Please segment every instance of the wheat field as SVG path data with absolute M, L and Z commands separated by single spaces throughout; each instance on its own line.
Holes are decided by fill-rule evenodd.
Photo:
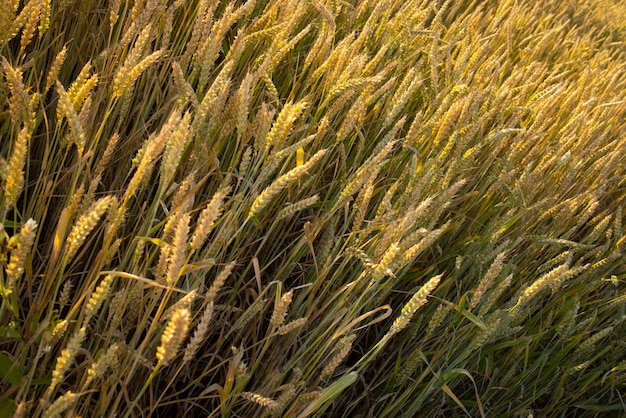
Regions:
M 617 0 L 444 0 L 2 0 L 0 14 L 0 416 L 13 417 L 549 417 L 626 417 L 626 243 L 624 223 L 626 196 L 626 5 Z

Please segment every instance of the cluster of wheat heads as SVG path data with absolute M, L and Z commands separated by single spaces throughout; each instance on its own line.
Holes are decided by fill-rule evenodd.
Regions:
M 236 417 L 379 416 L 595 416 L 626 413 L 626 320 L 624 206 L 626 199 L 626 7 L 617 0 L 540 1 L 194 0 L 4 0 L 0 7 L 0 416 L 207 416 Z

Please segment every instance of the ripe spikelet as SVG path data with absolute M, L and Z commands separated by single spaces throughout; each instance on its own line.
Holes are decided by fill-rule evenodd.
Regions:
M 171 249 L 166 279 L 168 285 L 173 286 L 177 283 L 186 259 L 185 249 L 186 249 L 189 230 L 190 214 L 183 214 L 178 221 Z
M 278 100 L 280 96 L 273 82 L 270 77 L 266 72 L 261 78 L 265 85 L 273 100 Z
M 143 150 L 138 151 L 138 157 L 141 157 L 136 171 L 129 183 L 124 194 L 122 201 L 125 203 L 130 197 L 134 195 L 140 185 L 149 174 L 154 161 L 163 150 L 168 140 L 178 125 L 181 119 L 181 111 L 174 111 L 169 117 L 167 121 L 160 131 L 159 134 L 148 139 Z
M 389 155 L 398 141 L 390 141 L 383 146 L 380 150 L 369 158 L 365 162 L 356 172 L 351 178 L 348 183 L 343 189 L 335 206 L 333 211 L 343 204 L 346 199 L 354 194 L 367 180 L 372 173 L 379 168 L 384 159 Z
M 598 261 L 593 264 L 592 264 L 591 268 L 595 270 L 603 267 L 609 265 L 613 262 L 621 258 L 623 254 L 620 252 L 613 252 L 613 253 L 609 255 L 609 256 Z
M 0 44 L 4 43 L 4 40 L 15 18 L 15 15 L 19 2 L 15 1 L 6 1 L 0 2 Z
M 84 112 L 84 108 L 86 107 L 90 97 L 92 90 L 97 86 L 99 79 L 98 75 L 94 74 L 79 85 L 77 87 L 71 94 L 69 89 L 68 92 L 68 97 L 70 97 L 74 110 L 78 112 Z M 74 84 L 71 86 L 74 87 Z
M 261 66 L 264 72 L 271 73 L 276 67 L 298 43 L 302 39 L 308 34 L 312 27 L 312 24 L 309 24 L 287 42 L 279 41 L 275 53 L 274 53 L 268 55 L 269 63 Z M 299 14 L 298 12 L 294 12 L 291 22 L 295 22 L 295 20 Z M 299 6 L 299 10 L 303 10 L 303 8 Z M 280 34 L 277 39 L 281 39 Z
M 171 318 L 174 312 L 179 309 L 184 308 L 190 309 L 192 303 L 195 299 L 199 298 L 197 289 L 193 289 L 184 296 L 178 300 L 163 313 L 162 318 L 167 319 Z
M 296 158 L 298 158 L 298 150 L 308 145 L 315 139 L 315 135 L 310 135 L 290 146 L 284 148 L 277 152 L 270 158 L 273 163 L 273 159 L 281 159 L 292 155 L 296 152 Z M 297 161 L 296 165 L 303 165 L 304 163 L 304 150 L 302 149 L 302 163 L 300 164 Z
M 272 411 L 278 411 L 282 408 L 281 404 L 276 401 L 258 394 L 250 392 L 242 392 L 241 394 L 242 398 L 255 403 L 264 407 Z
M 64 412 L 73 405 L 74 405 L 80 396 L 80 394 L 69 391 L 62 396 L 58 398 L 51 404 L 48 407 L 44 412 L 42 416 L 44 418 L 57 418 L 61 417 Z
M 41 1 L 42 0 L 38 0 L 36 7 L 28 18 L 22 32 L 22 35 L 20 41 L 20 54 L 24 51 L 32 39 L 34 35 L 35 30 L 39 21 L 42 8 Z
M 20 121 L 22 121 L 26 124 L 29 123 L 32 118 L 31 112 L 29 104 L 29 99 L 24 86 L 22 78 L 22 72 L 20 68 L 15 68 L 2 56 L 1 64 L 6 77 L 11 95 L 9 102 L 9 112 L 11 119 L 15 126 L 19 126 Z
M 233 261 L 224 267 L 214 280 L 207 292 L 205 296 L 205 300 L 208 304 L 208 302 L 213 302 L 217 296 L 219 292 L 232 272 L 237 262 Z
M 479 284 L 471 299 L 469 306 L 470 310 L 473 310 L 478 304 L 487 291 L 490 289 L 494 281 L 496 280 L 502 269 L 506 254 L 505 252 L 499 253 L 494 261 L 479 283 Z
M 588 268 L 588 264 L 580 267 L 569 269 L 567 263 L 560 266 L 543 275 L 532 284 L 525 289 L 519 297 L 516 305 L 521 306 L 533 299 L 537 294 L 549 286 L 554 291 L 558 290 L 558 289 L 563 282 L 579 274 Z
M 28 149 L 28 144 L 31 134 L 26 127 L 20 130 L 16 140 L 14 141 L 12 151 L 7 164 L 4 175 L 4 210 L 6 211 L 15 205 L 22 191 L 24 183 L 24 166 L 26 161 L 26 157 Z
M 61 115 L 69 121 L 71 136 L 74 143 L 77 147 L 79 155 L 82 155 L 86 140 L 84 130 L 77 114 L 74 108 L 71 100 L 60 82 L 56 80 L 57 93 L 59 97 L 58 104 L 58 108 Z
M 358 248 L 354 247 L 349 247 L 351 248 L 346 249 L 345 253 L 348 255 L 356 256 L 367 269 L 372 269 L 376 266 L 368 255 L 362 250 Z
M 58 385 L 63 379 L 67 371 L 72 364 L 86 336 L 86 327 L 81 327 L 71 338 L 68 342 L 66 347 L 62 351 L 56 362 L 55 368 L 52 373 L 52 379 L 48 389 L 48 393 L 52 394 Z
M 267 147 L 267 143 L 265 140 L 272 125 L 272 122 L 275 114 L 275 110 L 265 102 L 263 102 L 253 121 L 252 125 L 249 127 L 248 132 L 255 137 L 254 147 L 256 152 L 265 152 Z
M 601 221 L 596 223 L 596 225 L 585 241 L 589 243 L 595 243 L 602 233 L 605 231 L 612 219 L 612 215 L 606 215 Z
M 288 205 L 279 212 L 276 218 L 277 220 L 281 220 L 286 218 L 290 218 L 292 216 L 296 213 L 313 205 L 318 202 L 320 198 L 318 194 L 313 196 Z
M 282 295 L 280 301 L 275 305 L 270 321 L 270 328 L 275 328 L 283 325 L 286 316 L 293 297 L 293 290 L 290 291 Z
M 203 313 L 196 329 L 191 339 L 185 349 L 182 363 L 186 364 L 193 359 L 197 351 L 200 347 L 208 332 L 214 309 L 214 304 L 211 300 L 204 309 Z
M 6 43 L 13 39 L 22 28 L 28 21 L 40 8 L 40 0 L 30 0 L 24 6 L 19 14 L 12 22 L 9 27 L 4 34 L 3 38 L 0 40 L 0 44 Z M 19 4 L 19 2 L 15 2 L 15 5 Z M 5 3 L 9 3 L 11 2 L 3 1 Z M 15 6 L 14 11 L 15 13 Z
M 12 418 L 23 418 L 28 410 L 28 405 L 24 402 L 19 402 L 16 406 L 15 410 L 13 414 Z M 0 29 L 0 37 L 2 33 Z
M 121 97 L 126 93 L 131 86 L 130 73 L 140 62 L 146 46 L 151 38 L 152 24 L 147 24 L 142 30 L 137 38 L 133 47 L 124 61 L 123 65 L 119 67 L 119 68 L 113 79 L 113 97 Z M 121 42 L 122 45 L 127 44 L 136 33 L 136 29 L 128 30 Z M 135 71 L 136 76 L 140 75 Z M 142 66 L 145 71 L 146 66 Z
M 196 251 L 201 248 L 210 232 L 212 230 L 216 220 L 220 217 L 223 210 L 224 199 L 230 191 L 230 187 L 227 187 L 215 193 L 211 200 L 199 215 L 196 228 L 193 234 L 190 246 L 192 250 Z
M 19 242 L 16 247 L 11 253 L 9 263 L 6 267 L 6 276 L 10 286 L 13 286 L 18 279 L 22 276 L 24 270 L 24 266 L 27 255 L 30 253 L 36 234 L 37 223 L 33 219 L 29 219 L 21 228 L 19 238 Z
M 252 147 L 248 146 L 245 150 L 241 159 L 241 161 L 239 165 L 239 181 L 240 183 L 243 178 L 245 178 L 248 173 L 252 160 Z
M 285 335 L 289 333 L 294 330 L 303 326 L 308 322 L 308 318 L 304 317 L 305 318 L 299 318 L 279 327 L 276 331 L 277 336 L 278 335 Z
M 58 342 L 59 342 L 67 330 L 69 325 L 69 321 L 65 320 L 62 320 L 56 324 L 52 331 L 49 343 L 49 346 L 53 346 Z
M 251 73 L 246 73 L 246 75 L 241 83 L 237 93 L 237 120 L 236 124 L 239 140 L 241 140 L 245 135 L 248 128 L 248 122 L 249 108 L 251 100 L 253 76 Z
M 166 366 L 173 360 L 177 353 L 180 346 L 184 340 L 187 334 L 190 320 L 190 313 L 188 309 L 184 308 L 174 312 L 161 338 L 161 343 L 157 350 L 156 356 L 159 362 Z
M 256 198 L 251 207 L 248 216 L 250 218 L 254 218 L 270 203 L 273 198 L 291 183 L 297 179 L 303 174 L 307 172 L 314 165 L 325 156 L 328 150 L 324 149 L 319 151 L 311 157 L 311 159 L 301 166 L 296 167 L 280 177 L 269 186 Z
M 67 238 L 67 246 L 65 256 L 66 263 L 67 261 L 68 263 L 88 236 L 98 223 L 101 217 L 107 210 L 116 198 L 112 196 L 106 196 L 93 203 L 88 212 L 82 215 L 76 222 Z
M 204 38 L 204 42 L 199 47 L 194 56 L 194 73 L 200 72 L 197 88 L 198 91 L 203 91 L 207 83 L 209 75 L 214 66 L 223 40 L 229 28 L 253 6 L 255 2 L 248 1 L 238 9 L 234 11 L 233 3 L 228 3 L 225 8 L 221 18 L 212 25 L 210 34 Z
M 347 80 L 340 84 L 334 87 L 328 94 L 326 101 L 330 101 L 346 92 L 356 93 L 362 88 L 367 86 L 371 84 L 378 84 L 383 80 L 383 76 L 375 76 L 371 77 L 357 78 Z
M 122 0 L 112 0 L 109 6 L 109 20 L 110 30 L 112 31 L 119 18 L 119 12 Z
M 131 67 L 123 66 L 116 74 L 113 81 L 113 97 L 116 98 L 122 97 L 124 94 L 132 92 L 134 83 L 145 70 L 160 60 L 159 59 L 164 55 L 164 50 L 158 50 L 144 58 L 135 65 Z
M 216 118 L 222 111 L 227 98 L 231 83 L 231 74 L 234 65 L 233 61 L 227 61 L 224 65 L 218 75 L 205 94 L 202 101 L 196 111 L 193 122 L 192 127 L 193 132 L 204 135 L 204 131 L 211 128 Z
M 187 146 L 191 138 L 190 124 L 191 120 L 191 115 L 188 111 L 184 116 L 167 142 L 163 155 L 161 165 L 161 178 L 160 183 L 163 185 L 168 185 L 172 180 L 181 160 Z
M 185 0 L 175 0 L 172 4 L 168 6 L 165 12 L 165 21 L 163 25 L 162 36 L 162 49 L 166 50 L 170 47 L 171 35 L 173 24 L 174 17 L 177 10 L 185 4 Z
M 62 50 L 56 55 L 48 72 L 46 79 L 45 87 L 44 92 L 48 91 L 50 87 L 52 87 L 55 83 L 61 68 L 66 58 L 67 54 L 67 48 L 65 45 Z
M 204 40 L 207 38 L 213 19 L 213 15 L 217 4 L 211 0 L 200 0 L 198 5 L 193 28 L 191 33 L 191 37 L 186 46 L 185 59 L 192 55 L 197 55 L 199 51 L 197 51 L 200 40 Z
M 307 102 L 300 102 L 295 104 L 288 103 L 283 107 L 271 129 L 267 135 L 266 140 L 266 145 L 268 149 L 272 147 L 276 149 L 281 149 L 284 141 L 291 131 L 294 123 L 296 121 L 307 106 Z
M 85 381 L 82 386 L 82 390 L 86 390 L 92 381 L 96 379 L 102 378 L 109 368 L 113 370 L 117 368 L 119 353 L 123 347 L 121 343 L 114 343 L 102 354 L 100 356 L 96 362 L 92 364 L 90 368 L 87 371 L 87 376 Z
M 416 312 L 427 302 L 427 298 L 431 293 L 439 284 L 443 273 L 432 278 L 416 292 L 406 305 L 402 309 L 400 316 L 396 319 L 383 339 L 387 339 L 399 332 L 407 326 Z
M 172 65 L 172 73 L 174 84 L 179 95 L 178 103 L 180 108 L 183 108 L 190 100 L 194 108 L 198 108 L 199 104 L 196 94 L 192 86 L 186 80 L 181 67 L 177 61 L 173 61 L 171 67 Z
M 391 268 L 400 250 L 398 243 L 392 243 L 388 248 L 382 256 L 378 264 L 374 268 L 372 274 L 372 281 L 377 281 L 381 279 L 385 276 L 395 277 L 393 270 Z
M 98 161 L 96 167 L 94 171 L 96 176 L 100 176 L 108 165 L 112 157 L 116 147 L 120 139 L 120 135 L 118 133 L 114 133 L 108 141 L 105 149 L 101 157 Z
M 339 365 L 343 362 L 350 352 L 352 348 L 353 343 L 356 338 L 356 334 L 350 334 L 350 335 L 343 337 L 339 340 L 335 349 L 335 353 L 329 361 L 322 370 L 320 375 L 320 379 L 324 379 L 331 376 L 335 371 Z
M 369 206 L 370 201 L 374 191 L 374 183 L 376 179 L 378 174 L 378 170 L 375 170 L 370 176 L 359 193 L 355 201 L 354 205 L 356 212 L 352 227 L 352 231 L 358 231 L 361 227 L 364 221 L 367 214 L 367 210 Z
M 422 239 L 417 243 L 413 245 L 404 252 L 403 257 L 405 263 L 408 263 L 432 245 L 447 229 L 447 224 L 441 228 L 431 231 Z M 408 237 L 406 241 L 410 241 L 411 237 Z
M 114 276 L 111 273 L 104 278 L 100 284 L 92 294 L 86 305 L 86 310 L 84 322 L 86 324 L 90 321 L 92 317 L 96 314 L 99 309 L 104 301 L 108 299 L 113 281 Z
M 196 186 L 195 180 L 195 176 L 196 172 L 194 171 L 188 174 L 176 190 L 176 192 L 173 196 L 171 205 L 172 211 L 185 211 L 189 210 L 191 205 L 193 205 L 194 198 L 194 194 L 192 190 Z M 192 204 L 188 204 L 189 200 Z
M 159 248 L 159 256 L 156 267 L 155 271 L 155 275 L 156 279 L 160 282 L 165 282 L 169 260 L 170 259 L 171 247 L 169 244 L 163 243 Z
M 49 27 L 51 11 L 51 0 L 41 0 L 41 12 L 38 29 L 40 36 L 42 36 L 46 32 Z
M 395 118 L 401 112 L 405 105 L 416 90 L 422 85 L 423 81 L 422 79 L 415 76 L 415 71 L 412 67 L 409 71 L 391 100 L 391 109 L 386 113 L 385 117 L 384 126 L 390 126 Z

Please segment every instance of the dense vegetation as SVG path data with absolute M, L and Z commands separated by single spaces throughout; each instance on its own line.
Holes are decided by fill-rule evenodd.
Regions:
M 0 8 L 0 416 L 110 416 L 450 417 L 615 416 L 626 413 L 626 281 L 624 218 L 626 190 L 626 6 L 619 0 L 526 1 L 466 0 L 236 0 L 2 0 Z

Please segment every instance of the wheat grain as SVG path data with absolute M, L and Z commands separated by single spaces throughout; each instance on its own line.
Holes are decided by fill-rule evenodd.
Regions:
M 44 412 L 42 416 L 44 418 L 56 418 L 60 417 L 67 409 L 74 405 L 80 396 L 80 394 L 69 391 L 68 392 L 55 400 Z
M 77 220 L 66 240 L 67 244 L 65 255 L 65 260 L 67 261 L 71 260 L 79 248 L 83 243 L 87 237 L 95 227 L 103 214 L 107 211 L 108 207 L 116 200 L 114 196 L 106 196 L 95 202 L 88 211 Z
M 248 216 L 250 218 L 255 218 L 270 202 L 273 198 L 291 183 L 305 173 L 320 160 L 325 156 L 328 150 L 324 149 L 319 151 L 311 157 L 311 159 L 301 166 L 296 167 L 280 177 L 264 190 L 254 201 L 249 211 Z
M 55 367 L 52 373 L 52 379 L 47 391 L 52 394 L 58 385 L 60 384 L 69 368 L 72 364 L 76 356 L 86 337 L 86 327 L 81 327 L 69 340 L 66 346 L 61 352 L 60 356 L 57 358 Z
M 293 294 L 293 290 L 290 291 L 282 295 L 279 302 L 275 305 L 270 321 L 270 327 L 271 329 L 279 327 L 283 325 L 286 316 L 288 312 L 289 307 L 292 301 Z
M 101 354 L 96 362 L 91 365 L 87 371 L 85 380 L 82 386 L 82 390 L 86 390 L 92 382 L 96 379 L 102 378 L 108 369 L 116 369 L 119 362 L 118 356 L 123 347 L 122 343 L 114 343 L 105 351 Z
M 207 205 L 199 215 L 196 228 L 191 239 L 190 248 L 195 251 L 201 248 L 210 232 L 213 228 L 216 221 L 220 216 L 223 210 L 224 199 L 230 191 L 230 187 L 226 187 L 215 194 Z
M 182 364 L 188 364 L 194 357 L 207 335 L 214 310 L 214 304 L 212 300 L 207 303 L 200 320 L 193 335 L 185 349 Z
M 427 297 L 436 289 L 439 284 L 443 273 L 432 278 L 417 291 L 402 309 L 399 317 L 394 322 L 387 333 L 382 340 L 386 340 L 399 332 L 407 326 L 418 309 L 419 310 L 427 301 Z
M 31 135 L 27 129 L 23 127 L 20 131 L 16 140 L 13 144 L 12 151 L 6 166 L 4 180 L 5 180 L 4 193 L 3 211 L 9 210 L 16 204 L 24 185 L 24 167 L 27 155 L 28 145 Z
M 220 273 L 218 274 L 208 290 L 205 296 L 205 301 L 208 303 L 214 301 L 220 291 L 231 274 L 233 270 L 236 265 L 236 261 L 232 261 L 224 267 Z
M 241 397 L 249 401 L 253 402 L 266 408 L 272 411 L 278 411 L 281 409 L 281 405 L 276 401 L 256 393 L 248 392 L 242 392 Z
M 110 274 L 105 277 L 100 284 L 92 294 L 89 299 L 86 305 L 85 312 L 85 317 L 84 322 L 86 325 L 97 312 L 104 301 L 104 300 L 108 299 L 113 281 L 114 276 Z
M 179 348 L 186 336 L 188 330 L 190 319 L 190 313 L 188 309 L 178 309 L 172 316 L 161 338 L 161 343 L 157 350 L 156 357 L 160 363 L 166 366 L 175 358 Z
M 186 257 L 185 251 L 187 246 L 187 241 L 189 233 L 190 214 L 182 214 L 177 223 L 173 242 L 171 246 L 166 278 L 166 283 L 171 286 L 175 286 L 182 272 Z
M 276 217 L 277 221 L 282 219 L 291 218 L 294 214 L 312 206 L 317 203 L 320 199 L 319 195 L 314 195 L 314 196 L 304 199 L 288 205 L 281 210 Z
M 82 155 L 85 146 L 86 138 L 84 129 L 69 97 L 65 90 L 58 80 L 56 82 L 56 88 L 59 99 L 58 104 L 59 114 L 63 117 L 67 119 L 70 126 L 70 131 L 73 142 L 76 145 L 79 155 Z
M 29 219 L 21 228 L 19 238 L 19 242 L 14 250 L 12 250 L 9 263 L 6 267 L 6 278 L 11 287 L 15 286 L 16 281 L 23 275 L 26 258 L 31 251 L 35 239 L 37 224 L 33 219 Z
M 300 102 L 295 104 L 288 103 L 283 107 L 271 129 L 265 139 L 267 148 L 281 149 L 286 138 L 291 131 L 294 123 L 300 116 L 307 106 L 307 102 Z
M 41 0 L 29 0 L 24 6 L 19 14 L 12 22 L 4 34 L 4 38 L 0 39 L 0 43 L 7 43 L 13 39 L 24 26 L 32 17 L 35 14 L 39 15 L 38 11 L 41 6 Z M 13 9 L 13 13 L 16 10 L 18 2 L 15 2 Z

